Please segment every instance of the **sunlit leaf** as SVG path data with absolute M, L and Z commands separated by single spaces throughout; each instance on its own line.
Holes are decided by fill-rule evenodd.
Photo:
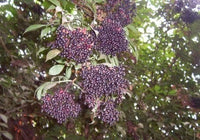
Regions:
M 9 132 L 5 131 L 1 131 L 2 135 L 4 135 L 7 139 L 12 140 L 13 138 L 13 137 Z
M 118 125 L 116 125 L 117 129 L 118 133 L 119 131 L 124 137 L 126 134 L 126 132 L 124 128 Z
M 32 25 L 27 28 L 26 29 L 24 33 L 24 34 L 28 32 L 36 30 L 45 26 L 47 25 L 39 24 L 35 24 L 33 25 Z
M 70 67 L 66 68 L 65 78 L 66 77 L 68 79 L 70 79 L 72 72 L 72 71 L 71 67 Z
M 57 75 L 61 73 L 64 68 L 65 65 L 56 65 L 52 66 L 49 70 L 49 75 Z
M 53 5 L 52 5 L 46 10 L 49 11 L 54 10 L 56 7 Z
M 7 128 L 8 128 L 7 124 L 5 123 L 0 123 L 0 126 Z
M 6 118 L 8 117 L 3 114 L 0 114 L 0 117 L 6 124 L 8 119 Z
M 49 82 L 45 82 L 47 83 L 44 83 L 40 86 L 37 88 L 35 92 L 36 92 L 37 99 L 40 100 L 43 95 L 44 97 L 43 91 L 44 87 L 49 84 Z
M 56 49 L 49 51 L 47 54 L 46 59 L 46 63 L 49 59 L 50 60 L 56 57 L 61 51 L 57 49 Z
M 48 90 L 52 88 L 58 84 L 55 82 L 48 82 L 48 85 L 47 83 L 43 90 L 44 93 L 47 93 L 47 89 Z
M 57 0 L 48 0 L 51 2 L 55 5 L 61 7 L 60 2 Z
M 48 34 L 51 30 L 51 28 L 49 27 L 45 27 L 47 28 L 42 29 L 41 33 L 40 38 L 42 38 Z

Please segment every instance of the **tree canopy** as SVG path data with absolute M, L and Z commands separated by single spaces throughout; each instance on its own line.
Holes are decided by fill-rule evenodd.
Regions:
M 124 140 L 174 139 L 187 140 L 200 139 L 199 113 L 200 109 L 200 12 L 200 0 L 97 0 L 3 0 L 0 4 L 0 128 L 0 139 L 14 139 L 18 140 L 41 139 L 49 140 L 59 139 L 76 140 L 95 139 Z

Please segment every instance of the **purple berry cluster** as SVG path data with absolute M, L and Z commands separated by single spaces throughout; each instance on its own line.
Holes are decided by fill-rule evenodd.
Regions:
M 135 13 L 134 11 L 136 7 L 135 4 L 135 3 L 130 2 L 130 0 L 108 0 L 106 5 L 105 8 L 106 11 L 108 16 L 107 15 L 107 19 L 109 19 L 113 20 L 117 22 L 123 27 L 124 27 L 132 22 L 132 19 Z
M 96 106 L 98 107 L 98 115 L 101 120 L 102 118 L 102 121 L 107 123 L 111 125 L 118 120 L 119 113 L 116 108 L 115 110 L 115 105 L 117 105 L 121 103 L 123 99 L 122 97 L 123 93 L 123 90 L 127 88 L 128 82 L 124 77 L 125 75 L 125 71 L 123 67 L 109 67 L 105 65 L 99 65 L 95 66 L 83 67 L 81 74 L 82 78 L 82 87 L 84 91 L 82 98 L 84 100 L 84 104 L 88 106 L 88 107 L 92 109 Z M 111 100 L 113 97 L 115 97 L 115 100 Z M 109 99 L 110 101 L 103 102 L 108 99 Z
M 190 24 L 197 20 L 198 19 L 200 19 L 200 17 L 197 12 L 195 12 L 190 9 L 184 9 L 182 13 L 181 18 L 185 23 L 189 23 Z
M 106 20 L 101 24 L 103 25 L 97 28 L 98 34 L 95 40 L 95 49 L 107 55 L 111 55 L 114 56 L 118 53 L 120 53 L 128 50 L 128 42 L 125 36 L 125 33 L 121 25 L 118 23 L 112 20 L 108 20 L 110 19 Z
M 108 13 L 111 13 L 114 9 L 119 3 L 121 0 L 107 0 L 105 7 L 105 11 Z
M 61 56 L 70 59 L 72 59 L 78 63 L 82 63 L 86 61 L 91 53 L 92 53 L 93 40 L 87 32 L 86 29 L 80 29 L 80 28 L 70 31 L 72 30 L 69 30 L 63 26 L 59 26 L 57 30 L 57 37 L 55 42 L 52 48 L 60 48 L 62 49 Z
M 174 11 L 181 14 L 180 19 L 181 17 L 182 21 L 188 24 L 190 24 L 194 22 L 199 19 L 200 19 L 200 17 L 198 13 L 199 12 L 196 12 L 193 10 L 197 5 L 198 2 L 194 0 L 176 0 L 174 3 Z
M 68 118 L 76 118 L 80 112 L 81 110 L 81 108 L 79 104 L 75 103 L 74 98 L 75 100 L 75 96 L 60 89 L 56 93 L 55 91 L 55 95 L 46 94 L 42 99 L 43 103 L 42 108 L 42 112 L 44 112 L 48 113 L 51 117 L 56 119 L 58 123 L 62 123 Z
M 123 89 L 127 88 L 127 81 L 128 80 L 124 79 L 125 73 L 124 69 L 121 67 L 109 67 L 105 65 L 98 65 L 96 66 L 84 67 L 82 71 L 81 75 L 83 79 L 82 85 L 85 92 L 89 94 L 94 95 L 97 97 L 100 97 L 104 95 L 107 96 L 114 94 L 120 94 Z
M 93 108 L 94 108 L 97 102 L 96 103 L 97 99 L 96 96 L 91 94 L 86 94 L 82 93 L 83 95 L 83 97 L 82 97 L 84 100 L 84 104 L 88 106 L 88 107 L 92 109 Z
M 100 108 L 101 108 L 98 112 L 98 116 L 102 121 L 111 125 L 112 125 L 116 122 L 119 121 L 119 114 L 120 114 L 118 110 L 116 109 L 115 104 L 112 100 L 109 100 L 101 104 Z

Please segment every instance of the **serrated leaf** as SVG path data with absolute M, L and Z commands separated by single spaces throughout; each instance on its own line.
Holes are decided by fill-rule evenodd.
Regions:
M 1 132 L 3 136 L 4 135 L 7 139 L 12 140 L 13 138 L 13 137 L 10 133 L 6 131 L 3 131 Z
M 60 2 L 57 0 L 49 0 L 50 2 L 57 6 L 61 7 Z
M 6 118 L 8 117 L 3 114 L 0 114 L 0 117 L 6 124 L 8 119 Z
M 56 49 L 49 51 L 47 54 L 46 59 L 46 63 L 49 59 L 50 60 L 56 57 L 61 51 L 57 49 Z
M 63 69 L 65 65 L 56 65 L 52 66 L 49 70 L 49 75 L 58 75 L 60 72 L 61 74 L 61 72 Z
M 70 79 L 72 72 L 72 71 L 71 67 L 67 67 L 69 68 L 66 68 L 66 71 L 65 76 L 67 80 Z
M 42 29 L 41 33 L 40 38 L 42 38 L 48 34 L 51 30 L 51 28 L 49 27 Z
M 36 30 L 42 27 L 46 26 L 47 25 L 39 24 L 36 24 L 32 25 L 27 28 L 26 29 L 24 33 L 24 34 L 28 32 Z

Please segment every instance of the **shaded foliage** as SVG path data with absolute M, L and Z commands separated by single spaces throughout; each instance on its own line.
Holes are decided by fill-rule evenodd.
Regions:
M 199 42 L 200 36 L 200 28 L 199 11 L 194 11 L 199 1 L 180 0 L 164 2 L 162 0 L 156 1 L 136 0 L 137 12 L 132 23 L 124 27 L 129 44 L 129 48 L 130 52 L 125 52 L 117 55 L 119 65 L 125 65 L 126 71 L 126 77 L 130 82 L 128 93 L 122 103 L 118 106 L 119 114 L 119 121 L 113 126 L 107 125 L 89 112 L 87 106 L 83 105 L 83 109 L 87 111 L 81 114 L 76 120 L 70 119 L 61 125 L 54 119 L 41 112 L 41 102 L 35 97 L 35 91 L 42 94 L 36 97 L 41 98 L 45 92 L 53 93 L 61 88 L 65 88 L 66 80 L 76 84 L 70 91 L 77 97 L 81 90 L 79 87 L 80 83 L 72 80 L 77 79 L 80 72 L 80 66 L 72 62 L 59 57 L 58 52 L 53 56 L 49 53 L 52 42 L 56 39 L 55 29 L 63 22 L 69 22 L 73 28 L 79 27 L 88 28 L 89 23 L 96 33 L 95 27 L 91 24 L 95 17 L 97 7 L 105 5 L 106 1 L 102 0 L 97 0 L 93 1 L 89 0 L 83 2 L 77 1 L 53 0 L 39 1 L 35 2 L 27 0 L 17 0 L 12 3 L 7 4 L 0 7 L 0 101 L 0 136 L 4 139 L 35 139 L 110 139 L 184 139 L 193 139 L 200 138 L 199 118 L 200 58 L 200 46 Z M 106 56 L 94 51 L 96 55 L 88 59 L 93 64 L 106 63 L 117 65 L 116 57 L 106 57 Z M 38 24 L 42 26 L 38 30 L 34 27 L 29 28 L 32 32 L 28 32 L 24 34 L 24 31 L 33 24 Z M 70 14 L 74 16 L 74 20 L 71 21 Z M 64 12 L 59 10 L 59 6 L 63 8 Z M 78 9 L 76 16 L 72 13 Z M 42 84 L 43 88 L 38 89 Z M 64 75 L 59 77 L 57 74 Z

